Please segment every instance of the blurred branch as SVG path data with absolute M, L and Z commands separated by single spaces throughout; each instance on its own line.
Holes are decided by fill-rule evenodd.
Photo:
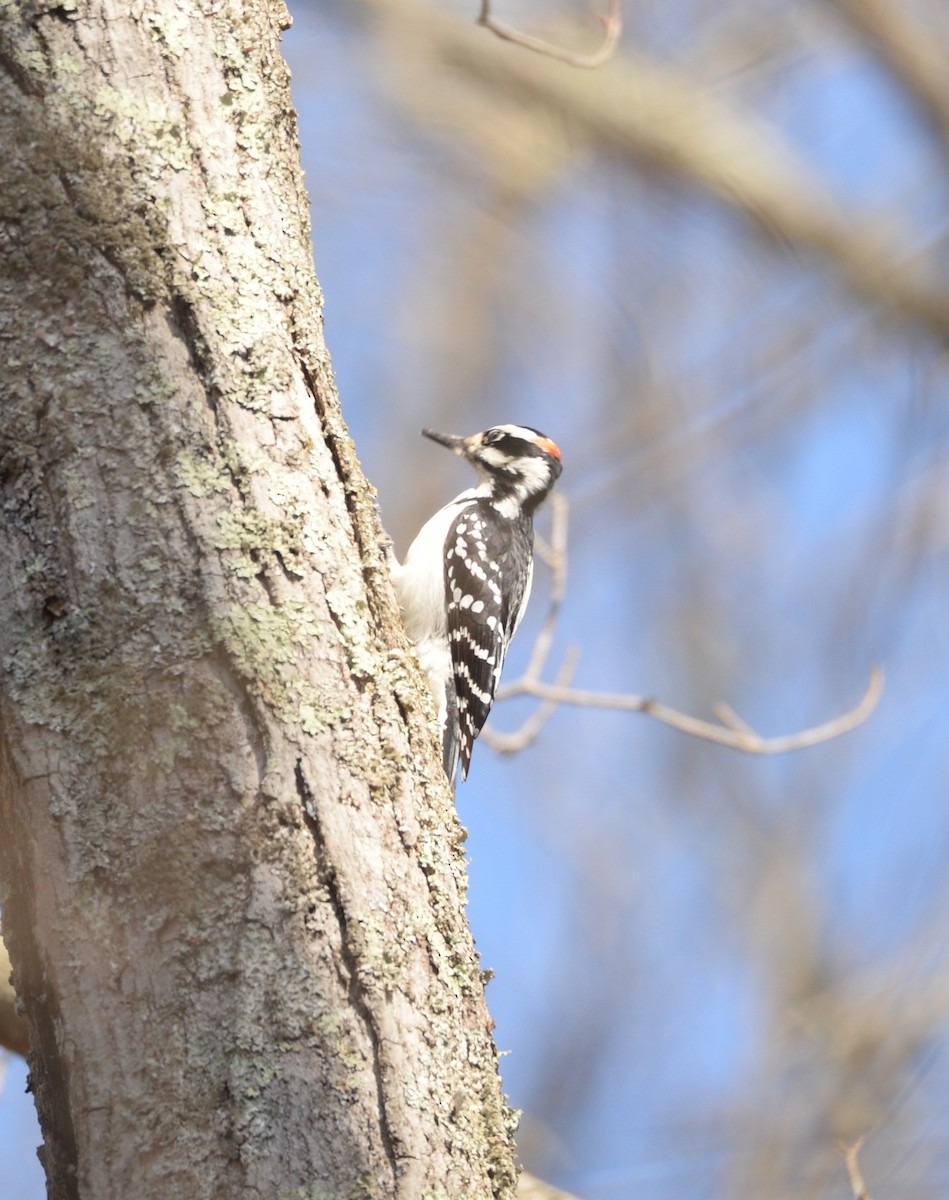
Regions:
M 615 54 L 610 70 L 591 75 L 561 71 L 540 55 L 500 55 L 474 31 L 433 5 L 413 0 L 362 0 L 362 6 L 399 29 L 405 46 L 420 45 L 444 64 L 461 74 L 498 93 L 546 110 L 589 146 L 628 161 L 662 171 L 710 193 L 752 219 L 775 241 L 813 252 L 836 268 L 858 294 L 890 311 L 923 324 L 943 340 L 949 337 L 949 294 L 926 273 L 906 233 L 861 216 L 839 202 L 782 139 L 777 129 L 726 102 L 711 88 L 680 72 L 625 51 Z
M 845 1163 L 854 1200 L 871 1200 L 870 1194 L 864 1181 L 857 1157 L 865 1141 L 865 1134 L 849 1146 L 843 1145 L 838 1145 L 837 1149 Z
M 539 681 L 549 659 L 556 625 L 566 590 L 567 574 L 567 538 L 569 522 L 569 504 L 564 494 L 553 492 L 549 502 L 552 514 L 550 544 L 537 537 L 536 553 L 551 570 L 551 584 L 547 610 L 542 626 L 535 639 L 529 662 L 522 676 L 511 686 L 528 681 Z M 558 702 L 547 700 L 540 704 L 532 715 L 515 732 L 505 733 L 486 728 L 480 735 L 497 753 L 507 754 L 519 751 L 532 743 L 558 706 Z M 579 650 L 572 646 L 567 651 L 554 679 L 557 686 L 568 686 L 579 657 Z M 499 692 L 499 699 L 507 692 L 503 686 Z
M 551 499 L 552 529 L 550 545 L 538 544 L 538 551 L 552 570 L 551 594 L 545 618 L 535 641 L 528 666 L 519 678 L 498 688 L 498 700 L 528 695 L 544 702 L 515 732 L 504 734 L 485 730 L 481 736 L 498 752 L 509 753 L 523 749 L 533 741 L 557 705 L 568 705 L 643 713 L 682 732 L 750 754 L 771 755 L 807 748 L 841 736 L 862 724 L 875 708 L 883 689 L 883 671 L 877 664 L 872 667 L 868 685 L 860 701 L 850 710 L 826 722 L 792 734 L 769 737 L 761 736 L 726 704 L 716 705 L 717 721 L 711 722 L 676 710 L 651 697 L 625 693 L 606 693 L 572 688 L 568 685 L 580 653 L 575 647 L 568 650 L 552 684 L 544 683 L 541 677 L 550 655 L 555 627 L 565 592 L 568 573 L 567 540 L 569 509 L 566 498 L 555 492 Z
M 519 1177 L 516 1195 L 517 1200 L 579 1200 L 575 1196 L 538 1179 L 523 1170 Z
M 767 737 L 761 735 L 733 714 L 731 724 L 711 722 L 678 711 L 651 697 L 622 693 L 613 694 L 582 690 L 521 678 L 504 687 L 499 694 L 501 699 L 525 694 L 552 703 L 643 713 L 682 732 L 751 754 L 772 755 L 811 747 L 851 731 L 863 723 L 876 707 L 883 688 L 883 671 L 874 664 L 865 692 L 859 702 L 850 710 L 826 722 L 792 734 Z
M 516 731 L 507 733 L 489 728 L 485 728 L 480 735 L 495 752 L 502 754 L 512 754 L 522 750 L 534 742 L 547 721 L 560 705 L 560 701 L 548 699 L 539 704 L 532 715 L 526 719 Z M 576 647 L 570 647 L 555 678 L 555 686 L 561 688 L 567 687 L 580 655 Z M 508 693 L 503 688 L 499 698 L 505 698 Z M 511 685 L 512 687 L 524 682 L 523 677 Z
M 894 4 L 889 0 L 828 0 L 851 27 L 864 37 L 875 49 L 881 59 L 925 111 L 949 149 L 949 71 L 947 67 L 948 46 L 939 42 L 930 31 L 915 25 L 905 6 Z
M 584 55 L 569 51 L 543 40 L 521 32 L 506 24 L 492 18 L 490 0 L 482 0 L 478 23 L 488 29 L 500 38 L 576 67 L 591 69 L 601 66 L 613 56 L 622 33 L 622 15 L 621 0 L 611 0 L 606 18 L 600 18 L 605 28 L 605 38 L 600 48 L 595 52 Z
M 16 1011 L 16 996 L 10 980 L 11 966 L 5 944 L 0 939 L 0 1047 L 25 1057 L 29 1046 L 28 1022 Z

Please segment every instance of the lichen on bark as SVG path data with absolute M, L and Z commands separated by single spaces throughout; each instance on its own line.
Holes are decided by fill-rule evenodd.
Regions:
M 513 1189 L 509 1113 L 502 1098 L 478 963 L 465 922 L 462 838 L 439 765 L 427 694 L 406 652 L 381 551 L 377 513 L 340 413 L 322 333 L 287 79 L 278 51 L 282 4 L 126 5 L 91 2 L 0 6 L 0 334 L 7 356 L 0 427 L 0 823 L 0 866 L 5 932 L 32 1035 L 31 1063 L 52 1197 L 277 1194 L 344 1196 L 505 1196 Z

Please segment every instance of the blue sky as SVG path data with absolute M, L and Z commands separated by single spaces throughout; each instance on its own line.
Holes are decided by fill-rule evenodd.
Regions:
M 422 424 L 464 432 L 510 419 L 544 428 L 564 449 L 563 489 L 572 502 L 571 581 L 557 642 L 582 646 L 578 685 L 647 693 L 704 715 L 723 698 L 767 734 L 820 722 L 856 701 L 874 660 L 887 668 L 887 692 L 872 722 L 846 739 L 796 756 L 750 761 L 632 716 L 563 708 L 522 756 L 502 760 L 481 744 L 457 803 L 469 832 L 470 916 L 484 963 L 496 973 L 488 991 L 508 1094 L 525 1116 L 525 1149 L 535 1167 L 590 1200 L 747 1194 L 741 1173 L 807 1087 L 834 1095 L 833 1053 L 801 1038 L 775 1050 L 776 1029 L 794 1028 L 780 946 L 800 935 L 829 992 L 859 978 L 916 994 L 944 970 L 947 725 L 946 539 L 937 502 L 947 443 L 945 352 L 921 333 L 882 322 L 808 254 L 769 244 L 719 204 L 575 145 L 547 185 L 512 206 L 464 132 L 439 126 L 425 100 L 393 87 L 376 34 L 339 5 L 297 5 L 284 48 L 292 66 L 329 344 L 345 413 L 390 532 L 403 550 L 428 512 L 467 484 L 461 464 L 417 436 Z M 775 130 L 853 213 L 883 216 L 909 232 L 915 248 L 944 242 L 947 179 L 932 131 L 863 45 L 837 28 L 800 29 L 788 4 L 672 5 L 630 13 L 628 41 L 673 56 L 715 82 L 714 34 L 749 21 L 787 23 L 802 47 L 719 85 Z M 945 1020 L 938 1015 L 902 1091 L 882 1082 L 873 1112 L 878 1143 L 908 1127 L 916 1139 L 885 1175 L 887 1200 L 947 1179 L 940 1125 L 947 1116 Z M 0 1101 L 0 1176 L 25 1200 L 44 1194 L 21 1064 L 11 1063 Z M 813 1142 L 800 1142 L 833 1180 L 833 1103 L 815 1105 Z M 766 892 L 789 862 L 801 875 L 786 922 L 767 915 Z M 529 621 L 507 670 L 515 673 L 531 642 Z M 521 710 L 507 709 L 496 722 L 511 728 Z M 886 1060 L 885 1038 L 868 1061 Z

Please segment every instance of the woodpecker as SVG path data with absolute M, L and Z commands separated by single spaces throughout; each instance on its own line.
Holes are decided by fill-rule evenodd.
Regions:
M 508 647 L 523 615 L 530 593 L 533 570 L 533 515 L 562 472 L 561 452 L 555 443 L 534 428 L 506 423 L 465 438 L 423 430 L 422 434 L 466 459 L 478 474 L 478 484 L 455 497 L 425 523 L 408 550 L 403 564 L 393 565 L 393 577 L 406 628 L 434 694 L 442 727 L 444 769 L 453 785 L 460 757 L 463 778 L 467 778 L 473 745 L 492 706 Z

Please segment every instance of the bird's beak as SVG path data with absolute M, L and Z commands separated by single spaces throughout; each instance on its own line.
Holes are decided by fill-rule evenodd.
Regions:
M 428 438 L 452 450 L 456 453 L 462 456 L 467 456 L 469 445 L 469 439 L 461 436 L 440 433 L 427 429 L 423 429 L 422 434 Z

